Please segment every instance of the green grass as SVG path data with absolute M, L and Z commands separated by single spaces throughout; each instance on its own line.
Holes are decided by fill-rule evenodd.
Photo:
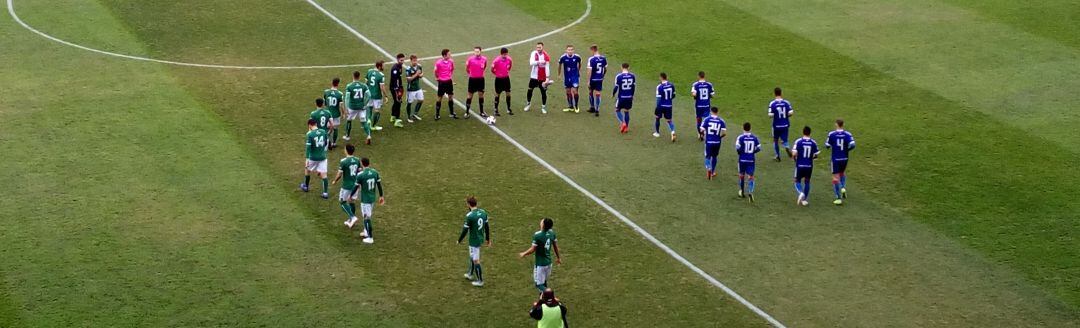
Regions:
M 946 5 L 931 1 L 891 6 L 879 1 L 819 1 L 810 6 L 784 1 L 670 2 L 658 9 L 651 1 L 598 2 L 586 24 L 545 40 L 554 55 L 566 44 L 600 44 L 614 64 L 629 60 L 641 80 L 631 136 L 618 135 L 610 111 L 598 118 L 560 113 L 502 116 L 498 126 L 699 266 L 790 326 L 1073 326 L 1077 324 L 1079 264 L 1076 149 L 1059 126 L 1079 117 L 1047 108 L 1063 100 L 1075 54 L 1061 23 L 1011 19 L 1044 11 L 1021 11 L 1002 3 Z M 351 70 L 265 71 L 204 70 L 111 59 L 50 43 L 1 19 L 0 81 L 10 90 L 0 100 L 0 148 L 5 182 L 0 208 L 0 240 L 11 247 L 0 253 L 0 326 L 308 326 L 514 326 L 530 324 L 523 311 L 534 296 L 529 261 L 516 259 L 541 216 L 555 217 L 567 263 L 555 269 L 553 284 L 571 308 L 571 322 L 588 326 L 761 326 L 764 322 L 640 237 L 477 122 L 431 121 L 433 91 L 420 124 L 378 133 L 375 146 L 359 148 L 385 176 L 388 205 L 376 209 L 376 245 L 363 247 L 340 223 L 344 218 L 333 202 L 296 191 L 301 165 L 299 138 L 310 104 L 332 76 L 345 77 Z M 22 18 L 44 31 L 85 45 L 173 60 L 244 65 L 299 65 L 368 62 L 382 58 L 307 4 L 192 1 L 171 4 L 123 0 L 92 2 L 19 0 Z M 820 139 L 835 116 L 846 118 L 860 143 L 850 168 L 852 197 L 842 209 L 827 205 L 831 191 L 823 169 L 816 175 L 811 208 L 794 207 L 789 163 L 759 163 L 759 202 L 752 206 L 735 199 L 734 154 L 724 151 L 720 182 L 702 180 L 700 146 L 692 137 L 686 89 L 699 69 L 709 71 L 730 127 L 748 119 L 766 137 L 764 108 L 773 85 L 784 85 L 798 112 L 794 123 L 812 125 Z M 481 2 L 482 14 L 466 25 L 460 18 L 476 8 L 423 1 L 362 7 L 346 1 L 325 0 L 320 3 L 390 51 L 432 55 L 445 46 L 455 51 L 517 40 L 561 26 L 580 15 L 584 5 L 578 0 Z M 458 278 L 465 267 L 465 247 L 453 244 L 464 210 L 462 197 L 472 194 L 493 214 L 495 247 L 483 251 L 489 286 L 477 291 Z M 651 139 L 650 90 L 660 70 L 672 76 L 680 94 L 676 117 L 683 139 L 677 144 Z M 528 44 L 512 49 L 519 63 L 515 76 L 523 76 Z M 963 38 L 967 48 L 935 53 L 949 38 Z M 524 101 L 524 79 L 515 79 L 515 109 Z M 560 109 L 564 98 L 554 89 L 549 102 Z M 1019 26 L 1033 34 L 1060 38 L 1035 38 L 1005 26 Z

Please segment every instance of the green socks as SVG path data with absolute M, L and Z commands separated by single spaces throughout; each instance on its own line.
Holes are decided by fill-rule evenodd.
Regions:
M 327 178 L 323 178 L 322 180 L 322 184 L 323 192 L 328 192 L 328 180 Z
M 345 126 L 345 134 L 346 136 L 350 136 L 351 134 L 352 126 L 352 122 L 351 120 L 347 120 Z
M 347 215 L 350 219 L 354 216 L 354 212 L 351 208 L 352 206 L 348 202 L 342 201 L 341 200 L 340 205 L 342 209 Z
M 373 233 L 372 229 L 371 220 L 370 218 L 364 218 L 363 223 L 368 236 L 367 238 L 373 238 Z
M 381 115 L 381 113 L 377 111 L 373 113 L 373 120 L 372 125 L 378 125 Z
M 310 175 L 305 175 L 304 180 L 304 185 L 309 185 L 310 179 Z
M 367 136 L 370 137 L 372 133 L 370 121 L 366 121 L 362 123 L 363 125 L 363 129 Z

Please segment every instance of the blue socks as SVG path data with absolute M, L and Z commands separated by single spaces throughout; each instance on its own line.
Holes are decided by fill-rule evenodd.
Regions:
M 654 129 L 656 133 L 659 133 L 660 123 L 660 119 L 658 116 L 655 120 L 654 125 Z
M 621 123 L 625 123 L 624 118 L 623 112 L 620 110 L 616 109 L 615 113 L 619 122 Z
M 774 152 L 776 157 L 780 157 L 779 144 L 779 142 L 774 141 Z
M 709 171 L 715 172 L 716 171 L 715 168 L 717 164 L 717 158 L 715 157 L 711 157 L 709 169 Z
M 846 188 L 846 174 L 842 174 L 840 177 L 840 188 Z
M 802 193 L 806 194 L 803 191 L 803 185 L 801 181 L 801 180 L 794 182 L 794 186 L 797 193 Z
M 749 193 L 753 193 L 755 188 L 755 179 L 753 179 L 752 176 L 749 180 L 748 185 L 748 191 Z
M 745 179 L 744 177 L 740 177 L 739 183 L 740 189 L 741 191 L 745 191 Z
M 668 122 L 668 126 L 671 132 L 674 132 L 675 130 L 675 126 L 673 122 L 669 120 Z
M 833 184 L 835 197 L 838 199 L 841 197 L 840 189 L 841 187 L 839 181 L 837 181 L 837 182 Z
M 595 100 L 596 99 L 595 95 L 590 94 L 589 98 L 590 108 L 594 108 L 594 109 L 598 107 Z

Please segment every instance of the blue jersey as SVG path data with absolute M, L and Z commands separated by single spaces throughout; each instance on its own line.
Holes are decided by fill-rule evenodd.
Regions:
M 607 62 L 606 57 L 598 54 L 593 56 L 589 58 L 588 66 L 591 72 L 590 81 L 603 81 L 606 72 Z
M 615 80 L 616 85 L 613 91 L 613 95 L 617 95 L 621 99 L 632 99 L 635 93 L 636 81 L 636 76 L 632 73 L 627 72 L 616 75 Z
M 836 130 L 829 133 L 827 139 L 826 148 L 830 148 L 832 152 L 832 161 L 844 161 L 848 160 L 848 152 L 855 147 L 855 142 L 853 136 L 848 132 L 844 130 Z
M 802 137 L 795 142 L 791 150 L 795 153 L 796 161 L 796 167 L 801 168 L 812 168 L 814 159 L 820 152 L 816 141 L 808 137 Z
M 771 101 L 768 107 L 768 113 L 772 118 L 774 128 L 786 128 L 790 126 L 789 116 L 793 113 L 793 111 L 790 103 L 782 98 Z
M 705 135 L 705 140 L 706 144 L 721 144 L 723 132 L 726 131 L 726 124 L 724 120 L 717 116 L 710 116 L 703 119 L 699 129 L 703 131 Z
M 563 54 L 560 58 L 559 62 L 563 65 L 563 74 L 564 78 L 578 78 L 580 75 L 580 69 L 581 57 L 576 54 L 571 55 Z
M 735 147 L 739 158 L 739 162 L 744 163 L 755 163 L 755 154 L 761 150 L 760 140 L 754 135 L 750 133 L 744 133 L 736 138 Z
M 695 97 L 695 107 L 700 109 L 705 108 L 711 108 L 711 100 L 714 94 L 713 86 L 710 82 L 704 81 L 698 81 L 693 84 L 691 89 Z
M 658 108 L 673 108 L 673 100 L 675 96 L 675 88 L 673 84 L 667 81 L 659 83 L 656 89 L 656 99 Z

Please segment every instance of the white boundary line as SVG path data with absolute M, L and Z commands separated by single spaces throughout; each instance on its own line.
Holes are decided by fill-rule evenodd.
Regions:
M 336 68 L 369 67 L 374 65 L 370 63 L 360 64 L 294 66 L 246 66 L 192 63 L 166 60 L 118 53 L 92 48 L 64 40 L 50 35 L 36 29 L 23 21 L 16 13 L 14 6 L 14 0 L 6 0 L 9 15 L 20 25 L 30 31 L 52 41 L 87 51 L 109 56 L 134 60 L 182 66 L 193 67 L 221 69 L 277 70 L 304 69 L 325 69 Z M 590 0 L 585 0 L 586 6 L 585 12 L 576 20 L 560 28 L 526 39 L 496 46 L 488 47 L 484 49 L 495 49 L 505 47 L 511 47 L 543 38 L 565 30 L 578 24 L 588 17 L 591 12 L 592 5 Z M 429 60 L 441 58 L 440 56 L 422 57 L 418 60 Z M 458 56 L 470 54 L 470 51 L 452 54 Z
M 709 274 L 692 263 L 618 211 L 564 174 L 556 168 L 528 149 L 497 127 L 484 123 L 488 127 L 497 134 L 571 186 L 615 216 L 660 249 L 736 300 L 772 325 L 779 328 L 787 328 L 783 324 L 761 309 L 750 302 Z M 310 4 L 355 36 L 384 55 L 391 60 L 395 59 L 393 55 L 324 8 L 313 0 L 305 0 Z M 426 78 L 422 79 L 430 88 L 437 88 L 436 84 Z M 590 0 L 586 0 L 587 6 L 585 17 L 590 12 L 592 5 Z M 568 26 L 536 38 L 550 35 L 566 29 Z M 479 115 L 471 115 L 477 120 L 483 122 Z M 465 107 L 460 101 L 455 99 L 458 106 Z M 516 44 L 532 41 L 533 39 L 520 41 Z

